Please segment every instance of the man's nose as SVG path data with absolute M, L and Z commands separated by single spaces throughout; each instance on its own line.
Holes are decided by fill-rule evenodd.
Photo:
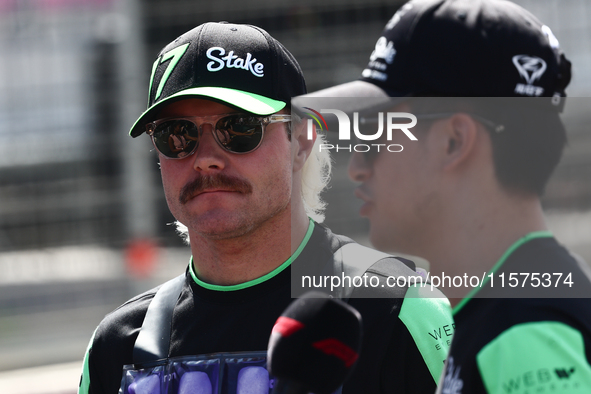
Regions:
M 214 126 L 208 123 L 202 123 L 199 128 L 199 141 L 198 146 L 194 155 L 194 162 L 193 166 L 196 171 L 201 171 L 222 170 L 226 165 L 226 155 L 228 154 L 217 142 L 214 135 Z

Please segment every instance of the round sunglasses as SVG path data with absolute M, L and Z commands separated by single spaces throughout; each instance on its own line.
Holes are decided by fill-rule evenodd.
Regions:
M 224 114 L 213 116 L 200 116 L 169 118 L 161 119 L 146 124 L 146 132 L 150 136 L 157 151 L 167 158 L 172 159 L 182 159 L 194 153 L 199 145 L 199 141 L 203 132 L 202 127 L 205 123 L 211 125 L 214 138 L 220 147 L 229 152 L 239 154 L 249 153 L 257 149 L 262 143 L 266 126 L 272 123 L 291 122 L 291 115 L 278 115 L 260 116 L 244 114 Z

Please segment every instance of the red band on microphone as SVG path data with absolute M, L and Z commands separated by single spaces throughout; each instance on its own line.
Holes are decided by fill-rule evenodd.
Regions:
M 344 362 L 346 367 L 350 367 L 357 359 L 359 355 L 355 351 L 345 344 L 338 340 L 333 338 L 330 338 L 313 343 L 313 346 L 328 355 L 333 355 L 340 359 Z
M 280 316 L 277 320 L 272 330 L 272 333 L 278 332 L 284 337 L 288 337 L 300 329 L 304 328 L 304 324 L 294 319 L 284 316 Z

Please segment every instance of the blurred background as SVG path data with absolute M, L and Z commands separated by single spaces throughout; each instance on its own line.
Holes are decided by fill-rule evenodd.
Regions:
M 130 297 L 184 271 L 191 253 L 175 234 L 162 191 L 156 157 L 148 138 L 128 138 L 128 129 L 145 108 L 150 67 L 161 48 L 184 32 L 206 21 L 226 21 L 259 25 L 284 44 L 301 63 L 310 91 L 358 78 L 385 23 L 404 2 L 396 0 L 252 1 L 127 0 L 0 0 L 0 219 L 0 394 L 75 394 L 84 353 L 91 334 L 104 315 Z M 544 203 L 550 226 L 560 240 L 591 262 L 591 136 L 589 132 L 591 99 L 568 101 L 565 119 L 570 131 L 570 145 L 548 188 Z M 591 97 L 591 3 L 587 0 L 517 0 L 551 27 L 574 66 L 574 76 L 568 91 L 572 97 Z M 332 185 L 325 197 L 329 204 L 326 222 L 336 232 L 345 233 L 365 244 L 366 222 L 355 217 L 360 204 L 354 199 L 345 169 L 348 156 L 336 154 Z

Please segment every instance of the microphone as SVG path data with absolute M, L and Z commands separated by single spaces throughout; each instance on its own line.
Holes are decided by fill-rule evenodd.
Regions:
M 331 394 L 341 386 L 354 367 L 361 349 L 362 326 L 361 315 L 356 309 L 340 300 L 330 298 L 324 293 L 313 291 L 305 294 L 300 298 L 292 302 L 275 323 L 269 341 L 267 356 L 267 365 L 269 372 L 275 379 L 272 394 L 306 394 L 311 392 L 317 394 Z

